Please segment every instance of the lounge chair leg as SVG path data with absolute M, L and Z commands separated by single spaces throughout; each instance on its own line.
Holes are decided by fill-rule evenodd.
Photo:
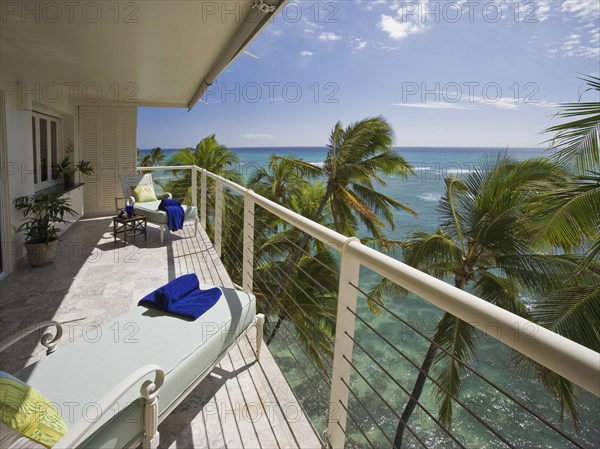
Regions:
M 195 231 L 194 235 L 196 236 L 197 234 L 198 222 L 198 218 L 196 218 L 195 221 Z
M 260 352 L 262 343 L 263 335 L 263 328 L 265 320 L 265 315 L 263 314 L 257 314 L 256 317 L 256 353 L 257 361 L 260 357 Z
M 142 444 L 143 449 L 157 449 L 159 444 L 160 438 L 159 439 L 159 434 L 158 431 L 152 439 L 148 439 L 144 437 Z
M 164 228 L 161 224 L 160 229 L 160 245 L 162 246 L 164 238 Z
M 157 390 L 152 382 L 146 381 L 142 386 L 140 392 L 144 400 L 143 427 L 144 435 L 143 433 L 142 445 L 143 449 L 154 449 L 158 448 L 160 437 L 158 430 L 158 401 Z

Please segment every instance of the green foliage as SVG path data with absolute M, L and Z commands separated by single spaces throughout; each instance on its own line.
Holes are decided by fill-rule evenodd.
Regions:
M 567 285 L 577 289 L 573 276 L 577 266 L 576 257 L 537 254 L 539 235 L 531 212 L 539 208 L 540 192 L 550 191 L 563 184 L 570 178 L 564 168 L 548 159 L 540 158 L 519 161 L 501 155 L 494 161 L 483 161 L 482 167 L 463 179 L 453 178 L 446 179 L 446 192 L 440 201 L 441 225 L 434 233 L 413 232 L 405 244 L 405 262 L 440 279 L 451 280 L 458 289 L 469 287 L 483 299 L 530 320 L 539 320 L 552 327 L 559 311 L 548 312 L 553 303 L 543 298 L 564 293 Z M 440 405 L 439 416 L 442 422 L 449 426 L 452 418 L 452 395 L 459 396 L 463 367 L 459 361 L 467 361 L 475 349 L 474 328 L 447 313 L 440 320 L 430 351 L 437 354 L 433 365 L 433 376 L 442 388 L 435 386 L 434 391 Z M 580 297 L 573 297 L 574 308 L 583 310 L 594 323 L 574 320 L 562 322 L 570 331 L 555 325 L 553 330 L 572 336 L 577 332 L 587 335 L 579 341 L 598 342 L 598 303 L 585 305 Z M 575 389 L 566 380 L 557 381 L 556 377 L 540 369 L 539 379 L 558 397 L 569 412 L 574 422 L 578 420 L 574 397 Z M 520 298 L 527 294 L 547 305 L 533 314 Z M 406 422 L 400 422 L 394 442 L 401 443 Z M 413 390 L 420 393 L 427 377 L 420 375 Z M 418 396 L 414 395 L 405 408 L 404 418 Z M 425 373 L 430 367 L 424 362 Z M 544 314 L 549 320 L 542 320 Z
M 150 154 L 145 154 L 140 160 L 139 155 L 139 148 L 138 151 L 138 165 L 143 167 L 147 167 L 164 165 L 166 161 L 166 156 L 163 151 L 160 147 L 156 147 L 152 149 Z
M 78 171 L 85 175 L 91 175 L 94 171 L 94 170 L 89 161 L 82 160 L 73 166 L 68 155 L 63 158 L 63 159 L 60 163 L 54 164 L 52 168 L 53 178 L 57 178 L 62 175 L 70 175 L 75 173 Z
M 69 223 L 65 218 L 66 213 L 72 216 L 76 216 L 76 211 L 71 208 L 68 199 L 62 198 L 56 194 L 42 194 L 38 195 L 25 196 L 14 199 L 14 207 L 23 213 L 24 217 L 23 223 L 18 227 L 17 232 L 25 231 L 25 243 L 47 243 L 58 238 L 59 229 L 57 225 Z
M 582 269 L 594 261 L 600 260 L 600 229 L 597 224 L 600 213 L 600 153 L 599 149 L 600 127 L 600 101 L 589 102 L 569 103 L 562 105 L 563 110 L 557 115 L 562 118 L 570 118 L 574 120 L 549 128 L 545 132 L 556 132 L 556 136 L 550 142 L 550 148 L 558 150 L 552 157 L 562 163 L 575 164 L 577 175 L 553 191 L 542 192 L 539 199 L 542 206 L 537 211 L 540 216 L 538 229 L 542 240 L 553 246 L 558 246 L 567 251 L 573 251 L 581 247 L 585 248 L 587 257 L 582 261 Z M 587 91 L 592 91 L 598 99 L 600 92 L 600 78 L 593 76 L 586 76 L 581 78 L 588 86 Z
M 595 101 L 588 102 L 566 103 L 561 105 L 562 111 L 557 114 L 558 118 L 573 119 L 573 120 L 548 128 L 545 132 L 557 133 L 555 137 L 549 141 L 549 149 L 559 150 L 552 156 L 562 163 L 574 163 L 579 173 L 583 174 L 586 170 L 596 169 L 600 163 L 600 153 L 599 149 L 600 129 L 600 77 L 588 75 L 579 78 L 587 84 L 586 92 L 591 90 L 594 95 Z
M 234 165 L 239 162 L 239 158 L 236 153 L 229 151 L 227 147 L 218 143 L 214 134 L 203 138 L 195 148 L 184 148 L 175 153 L 168 165 L 181 166 L 197 166 L 236 182 L 241 183 L 242 179 L 234 169 Z M 169 181 L 166 185 L 162 186 L 164 190 L 170 192 L 173 196 L 173 198 L 185 203 L 191 204 L 192 194 L 191 188 L 192 184 L 191 174 L 191 170 L 188 169 L 174 170 L 175 179 Z M 201 184 L 198 178 L 197 183 L 198 193 L 200 193 Z M 211 189 L 208 193 L 211 196 L 215 189 Z
M 306 176 L 323 179 L 326 183 L 326 193 L 317 212 L 322 211 L 327 203 L 331 207 L 335 230 L 345 235 L 357 235 L 359 223 L 364 225 L 375 239 L 385 238 L 383 231 L 387 223 L 391 230 L 395 228 L 392 210 L 402 210 L 417 215 L 408 206 L 378 191 L 376 187 L 383 187 L 387 185 L 381 175 L 397 175 L 405 178 L 414 172 L 405 159 L 392 149 L 393 133 L 391 126 L 380 116 L 352 123 L 344 129 L 341 121 L 337 123 L 331 133 L 328 146 L 329 150 L 322 168 L 302 161 L 295 161 L 295 166 Z M 320 212 L 313 217 L 314 222 L 320 220 Z

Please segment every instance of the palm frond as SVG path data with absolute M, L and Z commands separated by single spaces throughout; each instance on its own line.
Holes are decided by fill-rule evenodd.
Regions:
M 559 246 L 569 250 L 574 249 L 587 239 L 595 239 L 598 235 L 598 217 L 600 217 L 600 173 L 592 172 L 588 175 L 575 177 L 567 182 L 561 187 L 539 195 L 539 211 L 541 218 L 538 228 L 544 239 L 554 246 Z
M 434 389 L 435 395 L 439 403 L 439 419 L 446 426 L 452 422 L 452 396 L 458 396 L 465 367 L 458 360 L 466 362 L 468 358 L 472 356 L 475 345 L 475 328 L 450 314 L 445 314 L 439 323 L 436 342 L 444 349 L 455 358 L 444 352 L 438 352 L 433 368 L 435 378 L 439 385 Z
M 574 120 L 548 128 L 545 132 L 550 133 L 557 133 L 555 137 L 547 141 L 550 150 L 559 150 L 551 156 L 562 163 L 569 163 L 574 162 L 580 174 L 586 170 L 593 169 L 600 164 L 599 140 L 600 136 L 600 100 L 590 102 L 568 103 L 561 105 L 562 111 L 556 115 L 560 118 L 577 118 Z M 594 91 L 597 99 L 600 92 L 600 78 L 593 76 L 585 76 L 579 79 L 585 82 L 588 87 L 585 91 Z

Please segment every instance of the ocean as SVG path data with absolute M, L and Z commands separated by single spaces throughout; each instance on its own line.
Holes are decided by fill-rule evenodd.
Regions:
M 400 387 L 389 378 L 385 371 L 392 373 L 399 384 L 411 391 L 417 371 L 366 326 L 357 321 L 355 339 L 367 353 L 354 346 L 353 363 L 365 379 L 354 373 L 351 379 L 352 390 L 357 394 L 358 400 L 351 393 L 349 410 L 352 417 L 348 419 L 349 444 L 358 447 L 389 448 L 406 398 Z M 402 240 L 412 231 L 434 232 L 440 220 L 437 205 L 445 189 L 444 178 L 449 175 L 468 174 L 480 165 L 492 162 L 498 154 L 506 152 L 516 158 L 543 156 L 545 150 L 537 148 L 398 148 L 397 151 L 415 168 L 415 175 L 408 178 L 386 177 L 385 193 L 411 207 L 419 215 L 415 217 L 401 211 L 394 213 L 395 230 L 388 229 L 388 237 Z M 469 373 L 463 382 L 461 401 L 478 416 L 489 422 L 518 447 L 560 449 L 574 447 L 475 376 Z M 505 346 L 485 334 L 480 333 L 476 353 L 470 365 L 552 422 L 560 425 L 560 406 L 536 380 L 532 372 L 524 372 L 515 366 L 513 353 Z M 273 341 L 270 349 L 320 435 L 325 436 L 327 427 L 326 416 L 329 391 L 322 378 L 300 351 L 290 355 L 289 347 L 295 348 L 291 332 L 289 342 Z M 358 315 L 420 365 L 428 343 L 385 311 L 379 316 L 372 316 L 363 297 L 359 302 Z M 315 164 L 322 163 L 328 149 L 324 147 L 289 147 L 285 148 L 229 148 L 240 156 L 239 171 L 248 176 L 256 166 L 267 166 L 271 154 L 297 157 Z M 387 298 L 386 306 L 414 326 L 431 336 L 441 315 L 441 311 L 416 296 L 406 296 Z M 584 447 L 597 447 L 600 440 L 600 400 L 582 389 L 579 393 L 580 428 L 578 433 L 567 418 L 561 427 L 581 441 Z M 452 433 L 467 447 L 482 449 L 507 447 L 461 407 L 456 405 Z M 409 425 L 423 438 L 428 447 L 445 449 L 457 446 L 438 429 L 434 421 L 417 408 Z M 436 415 L 436 401 L 431 389 L 426 387 L 421 400 Z M 372 285 L 378 277 L 364 268 L 361 272 L 361 287 Z M 403 448 L 422 447 L 407 431 Z M 167 178 L 169 173 L 155 173 L 158 178 Z M 378 367 L 372 360 L 378 360 L 385 369 Z M 177 150 L 164 150 L 168 156 Z M 299 367 L 298 360 L 305 362 L 303 367 Z M 366 400 L 368 411 L 363 408 Z M 281 339 L 287 338 L 281 331 Z M 373 394 L 373 386 L 379 394 Z

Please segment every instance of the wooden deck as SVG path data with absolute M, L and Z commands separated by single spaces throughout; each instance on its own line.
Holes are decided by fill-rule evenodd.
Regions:
M 234 286 L 204 231 L 199 228 L 195 237 L 193 225 L 187 225 L 183 231 L 165 237 L 165 244 L 160 246 L 158 229 L 149 226 L 148 241 L 138 236 L 134 245 L 124 246 L 121 242 L 113 243 L 111 218 L 80 220 L 63 235 L 61 257 L 51 265 L 36 269 L 22 267 L 0 282 L 0 337 L 5 338 L 20 328 L 49 319 L 60 321 L 79 320 L 69 329 L 68 338 L 63 337 L 60 347 L 82 336 L 85 329 L 92 325 L 100 325 L 135 306 L 140 297 L 181 274 L 196 273 L 203 283 L 227 287 Z M 254 332 L 242 339 L 185 401 L 181 403 L 159 427 L 162 448 L 321 448 L 322 444 L 293 394 L 267 347 L 263 343 L 260 362 L 256 362 Z M 44 356 L 41 346 L 32 339 L 1 355 L 0 366 L 7 371 L 16 370 Z

